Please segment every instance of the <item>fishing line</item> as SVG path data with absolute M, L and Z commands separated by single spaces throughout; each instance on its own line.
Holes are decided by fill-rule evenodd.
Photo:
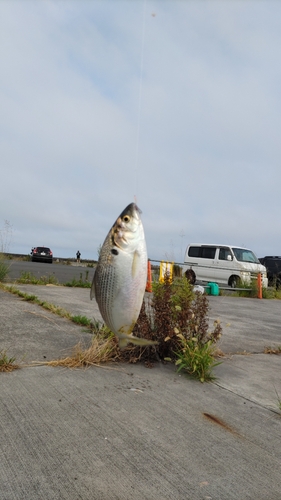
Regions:
M 141 119 L 142 97 L 143 70 L 144 62 L 144 44 L 145 40 L 146 22 L 146 4 L 147 0 L 144 0 L 143 11 L 143 21 L 142 32 L 141 55 L 140 74 L 139 93 L 138 112 L 137 127 L 136 146 L 135 169 L 135 193 L 134 197 L 136 203 L 137 200 L 138 178 L 138 173 L 139 151 L 140 133 Z

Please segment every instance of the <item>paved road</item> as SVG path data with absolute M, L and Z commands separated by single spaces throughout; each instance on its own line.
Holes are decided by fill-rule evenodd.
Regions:
M 78 280 L 82 277 L 83 281 L 87 276 L 89 281 L 92 281 L 94 270 L 93 268 L 87 267 L 83 263 L 81 264 L 72 263 L 72 265 L 69 265 L 53 262 L 53 264 L 37 262 L 12 260 L 7 262 L 9 268 L 8 279 L 13 281 L 14 280 L 19 279 L 22 273 L 32 273 L 35 277 L 39 278 L 42 276 L 54 276 L 60 284 L 64 284 L 74 278 Z
M 176 373 L 173 366 L 161 365 L 148 369 L 140 365 L 111 365 L 104 368 L 94 367 L 84 370 L 71 370 L 44 366 L 26 367 L 11 373 L 0 373 L 0 430 L 1 434 L 0 479 L 0 500 L 183 500 L 280 500 L 281 468 L 281 415 L 278 411 L 277 392 L 281 397 L 281 356 L 262 354 L 264 345 L 281 345 L 280 312 L 281 302 L 227 297 L 210 297 L 210 319 L 221 318 L 224 331 L 222 345 L 224 351 L 230 353 L 215 370 L 218 379 L 213 383 L 203 384 Z M 90 342 L 90 336 L 81 328 L 36 306 L 0 290 L 0 349 L 7 348 L 25 362 L 53 359 L 68 353 L 78 341 Z M 89 300 L 89 290 L 58 287 L 19 285 L 22 290 L 66 308 L 75 314 L 98 317 L 97 304 Z M 248 355 L 234 354 L 246 351 Z

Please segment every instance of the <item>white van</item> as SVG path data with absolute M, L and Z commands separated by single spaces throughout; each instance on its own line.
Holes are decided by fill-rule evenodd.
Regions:
M 267 289 L 268 282 L 266 269 L 251 250 L 235 246 L 210 244 L 189 244 L 186 250 L 183 269 L 184 274 L 190 268 L 195 272 L 197 281 L 208 282 L 215 282 L 222 285 L 228 285 L 234 288 L 239 286 L 239 281 L 250 284 L 252 278 L 257 278 L 258 273 L 262 273 L 262 286 Z

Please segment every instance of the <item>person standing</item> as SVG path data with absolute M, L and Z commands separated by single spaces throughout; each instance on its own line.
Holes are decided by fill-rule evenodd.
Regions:
M 77 262 L 78 263 L 80 263 L 80 259 L 81 255 L 80 251 L 78 250 L 76 254 Z

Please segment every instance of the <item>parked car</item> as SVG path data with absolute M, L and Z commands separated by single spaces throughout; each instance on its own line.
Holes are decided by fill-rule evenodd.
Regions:
M 195 273 L 193 277 L 193 283 L 195 279 L 204 282 L 214 282 L 222 285 L 226 285 L 235 288 L 242 282 L 250 284 L 252 279 L 256 279 L 259 272 L 262 276 L 262 284 L 266 289 L 268 282 L 266 269 L 251 250 L 231 245 L 205 244 L 199 243 L 188 245 L 184 260 L 183 273 L 191 270 Z
M 264 257 L 259 259 L 261 263 L 261 264 L 265 266 L 267 270 L 268 281 L 270 286 L 276 286 L 276 288 L 281 288 L 281 256 L 266 256 Z
M 53 261 L 53 254 L 50 248 L 46 247 L 33 247 L 31 253 L 31 259 L 33 262 L 38 261 L 50 263 L 54 262 Z

